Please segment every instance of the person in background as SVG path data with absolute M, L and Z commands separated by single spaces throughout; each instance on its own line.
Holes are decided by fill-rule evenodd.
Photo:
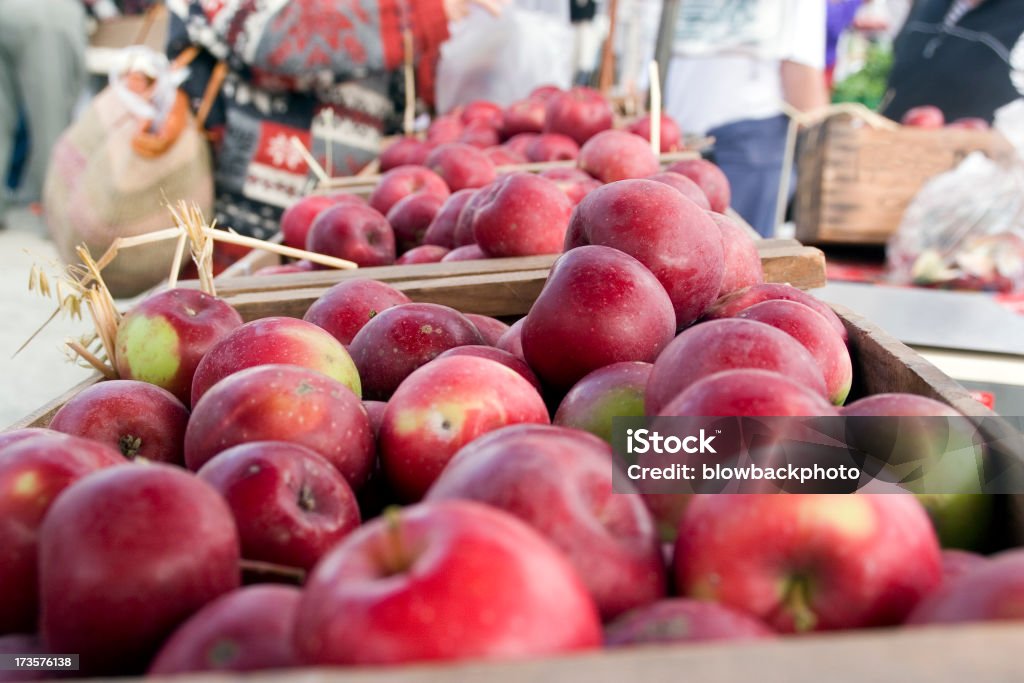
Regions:
M 51 149 L 56 140 L 72 120 L 73 110 L 81 95 L 85 84 L 86 9 L 80 0 L 0 0 L 0 176 L 6 180 L 12 163 L 19 126 L 23 126 L 27 148 L 17 193 L 18 202 L 34 202 L 39 200 Z M 4 225 L 9 199 L 5 182 L 0 184 L 0 228 Z M 100 12 L 116 12 L 111 5 L 104 4 L 95 8 Z
M 826 43 L 825 72 L 827 85 L 831 88 L 833 81 L 833 75 L 837 57 L 837 47 L 841 36 L 853 23 L 858 11 L 862 4 L 863 0 L 828 0 L 826 15 Z
M 714 136 L 714 161 L 723 169 L 732 186 L 732 207 L 763 236 L 771 236 L 775 229 L 777 201 L 788 128 L 783 103 L 799 111 L 811 111 L 828 105 L 824 76 L 826 3 L 803 0 L 686 0 L 680 7 L 673 50 L 666 81 L 665 110 L 689 133 Z
M 505 0 L 293 0 L 287 3 L 254 3 L 247 0 L 167 0 L 171 16 L 167 53 L 174 58 L 192 45 L 200 48 L 199 56 L 191 63 L 192 74 L 183 87 L 197 109 L 210 91 L 208 87 L 216 72 L 226 73 L 221 86 L 214 82 L 216 101 L 206 122 L 214 141 L 217 222 L 260 239 L 276 233 L 282 210 L 307 192 L 308 165 L 290 140 L 296 136 L 333 175 L 352 175 L 378 155 L 380 140 L 396 115 L 395 99 L 405 98 L 394 90 L 404 58 L 403 33 L 410 30 L 417 59 L 418 93 L 429 101 L 433 91 L 432 70 L 441 45 L 448 37 L 448 22 L 464 18 L 473 3 L 498 14 Z
M 897 121 L 912 107 L 932 104 L 942 110 L 947 120 L 975 117 L 991 122 L 997 109 L 1024 95 L 1024 3 L 1019 0 L 917 0 L 894 44 L 894 60 L 882 113 Z

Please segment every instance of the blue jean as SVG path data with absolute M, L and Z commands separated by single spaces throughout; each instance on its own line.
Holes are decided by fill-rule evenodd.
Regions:
M 732 192 L 732 207 L 762 236 L 771 237 L 775 230 L 777 201 L 788 128 L 788 119 L 784 114 L 766 119 L 738 121 L 709 130 L 709 134 L 715 138 L 713 160 L 722 170 L 729 180 Z

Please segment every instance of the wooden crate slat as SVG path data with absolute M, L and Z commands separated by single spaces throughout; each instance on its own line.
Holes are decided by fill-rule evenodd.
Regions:
M 908 204 L 929 179 L 953 168 L 972 151 L 981 151 L 998 160 L 1012 155 L 1012 147 L 996 132 L 952 129 L 931 130 L 903 127 L 897 129 L 875 128 L 848 114 L 838 114 L 802 133 L 798 157 L 798 183 L 795 201 L 796 236 L 804 243 L 884 244 L 897 228 Z
M 549 269 L 559 255 L 536 256 L 457 262 L 375 267 L 347 271 L 326 270 L 265 276 L 242 275 L 217 279 L 218 294 L 227 297 L 250 292 L 268 292 L 300 289 L 325 288 L 345 280 L 355 278 L 367 278 L 393 283 L 405 280 Z M 768 282 L 787 282 L 804 290 L 826 285 L 825 259 L 822 252 L 815 247 L 804 247 L 795 240 L 769 239 L 756 242 Z M 198 286 L 197 281 L 184 281 L 181 286 Z
M 487 680 L 496 683 L 620 683 L 633 680 L 648 683 L 677 683 L 681 680 L 705 683 L 822 683 L 908 683 L 926 680 L 930 683 L 1003 683 L 1020 680 L 1019 646 L 1024 639 L 1024 625 L 1005 623 L 902 629 L 883 629 L 738 642 L 707 642 L 678 646 L 648 646 L 534 660 L 490 663 L 472 662 L 373 668 L 318 668 L 246 674 L 211 673 L 151 679 L 162 681 L 200 681 L 207 683 L 474 683 Z

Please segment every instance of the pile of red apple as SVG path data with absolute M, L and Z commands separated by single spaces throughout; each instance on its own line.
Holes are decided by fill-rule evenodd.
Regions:
M 652 415 L 956 415 L 947 406 L 914 395 L 874 395 L 843 405 L 852 385 L 853 367 L 842 322 L 820 301 L 787 285 L 763 284 L 754 246 L 725 219 L 710 214 L 668 184 L 644 179 L 612 182 L 590 192 L 570 213 L 562 255 L 528 315 L 514 324 L 414 301 L 386 284 L 369 280 L 342 281 L 311 306 L 304 320 L 271 316 L 244 324 L 230 305 L 196 290 L 175 289 L 152 295 L 126 313 L 116 336 L 119 379 L 98 383 L 64 404 L 47 429 L 26 429 L 0 435 L 0 634 L 2 652 L 80 653 L 84 675 L 523 658 L 642 643 L 778 637 L 799 632 L 1024 617 L 1024 554 L 992 557 L 942 551 L 936 528 L 948 537 L 963 529 L 966 505 L 987 506 L 988 498 L 931 498 L 933 520 L 919 498 L 908 495 L 651 496 L 612 492 L 611 416 Z M 243 567 L 263 577 L 304 575 L 303 585 L 242 585 Z
M 967 117 L 956 119 L 947 123 L 943 111 L 934 105 L 922 105 L 909 109 L 901 118 L 900 123 L 906 126 L 927 129 L 940 129 L 944 128 L 980 131 L 990 130 L 990 125 L 986 119 L 975 117 Z
M 729 207 L 729 185 L 723 173 L 709 161 L 697 160 L 678 162 L 662 173 L 658 158 L 650 148 L 650 117 L 639 118 L 626 130 L 614 130 L 611 104 L 598 92 L 581 86 L 566 92 L 547 86 L 505 109 L 489 102 L 477 101 L 433 121 L 424 140 L 405 137 L 386 149 L 381 157 L 382 176 L 368 201 L 348 193 L 308 196 L 290 207 L 282 217 L 281 228 L 284 244 L 356 262 L 360 267 L 560 253 L 570 213 L 583 197 L 604 183 L 633 178 L 649 178 L 670 185 L 704 209 L 722 213 Z M 577 167 L 556 167 L 536 174 L 501 170 L 518 163 L 577 160 Z M 661 150 L 672 151 L 682 148 L 680 129 L 668 116 L 662 116 Z M 261 270 L 260 275 L 313 269 L 312 263 L 302 261 Z

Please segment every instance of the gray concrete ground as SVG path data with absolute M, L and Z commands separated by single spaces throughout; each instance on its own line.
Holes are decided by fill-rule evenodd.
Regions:
M 60 316 L 48 325 L 29 346 L 15 357 L 14 352 L 52 314 L 54 303 L 28 290 L 29 271 L 33 263 L 47 266 L 48 273 L 56 272 L 56 252 L 53 244 L 45 235 L 45 228 L 41 220 L 26 209 L 14 209 L 6 215 L 6 229 L 0 231 L 0 379 L 0 430 L 54 398 L 90 375 L 90 370 L 78 367 L 67 360 L 61 348 L 65 339 L 82 335 L 90 329 L 88 322 L 76 321 Z

